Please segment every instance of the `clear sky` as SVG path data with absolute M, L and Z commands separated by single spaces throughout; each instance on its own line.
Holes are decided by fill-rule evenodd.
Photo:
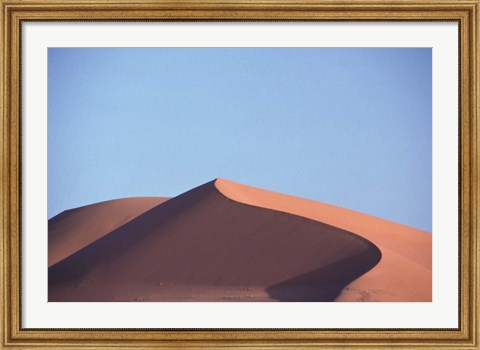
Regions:
M 174 196 L 217 177 L 345 207 L 418 228 L 431 231 L 432 194 L 432 49 L 340 48 L 226 48 L 148 48 L 144 49 L 50 48 L 48 54 L 48 212 L 50 218 L 64 210 L 109 199 L 138 196 Z

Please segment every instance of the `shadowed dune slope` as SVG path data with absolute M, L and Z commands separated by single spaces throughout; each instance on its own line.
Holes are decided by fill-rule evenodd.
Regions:
M 51 266 L 119 227 L 153 207 L 167 200 L 169 198 L 157 197 L 138 197 L 136 198 L 127 198 L 107 201 L 81 207 L 75 209 L 67 210 L 50 219 L 48 223 L 48 266 Z
M 432 301 L 432 237 L 431 233 L 350 210 L 310 200 L 252 187 L 219 178 L 214 184 L 224 195 L 234 200 L 247 204 L 275 210 L 300 216 L 321 222 L 359 235 L 376 245 L 382 253 L 382 258 L 378 265 L 348 285 L 335 301 Z
M 207 183 L 154 207 L 119 227 L 49 268 L 49 301 L 127 301 L 138 300 L 161 301 L 171 300 L 206 301 L 235 300 L 244 291 L 248 291 L 247 301 L 333 301 L 348 284 L 375 266 L 381 260 L 381 253 L 377 247 L 366 239 L 339 228 L 301 216 L 238 202 L 229 198 L 217 188 L 220 180 Z

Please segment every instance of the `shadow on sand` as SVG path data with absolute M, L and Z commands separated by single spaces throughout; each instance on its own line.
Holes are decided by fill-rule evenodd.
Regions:
M 313 271 L 292 278 L 271 286 L 266 289 L 267 293 L 273 298 L 279 301 L 296 302 L 331 302 L 335 300 L 343 289 L 350 283 L 377 265 L 381 258 L 381 252 L 375 245 L 370 244 L 367 250 L 358 255 L 347 258 Z

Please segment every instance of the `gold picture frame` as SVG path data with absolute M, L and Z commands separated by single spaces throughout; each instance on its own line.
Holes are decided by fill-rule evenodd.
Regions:
M 478 55 L 480 0 L 362 0 L 358 1 L 312 0 L 236 0 L 225 2 L 206 0 L 169 1 L 151 0 L 130 0 L 126 2 L 115 0 L 1 0 L 2 55 L 1 108 L 2 153 L 1 162 L 1 262 L 1 349 L 37 349 L 136 348 L 140 349 L 163 348 L 233 348 L 241 349 L 262 348 L 389 348 L 393 347 L 412 348 L 480 349 L 479 301 L 479 270 L 480 254 L 478 220 L 480 213 L 478 202 L 479 184 L 478 159 L 480 122 L 479 117 L 479 64 Z M 217 330 L 213 329 L 158 330 L 144 329 L 26 329 L 21 326 L 21 155 L 21 74 L 20 67 L 22 22 L 31 21 L 163 21 L 168 20 L 191 21 L 195 20 L 230 21 L 310 20 L 361 21 L 451 21 L 459 24 L 459 74 L 460 166 L 460 214 L 459 327 L 455 329 L 325 329 L 321 330 L 265 329 Z

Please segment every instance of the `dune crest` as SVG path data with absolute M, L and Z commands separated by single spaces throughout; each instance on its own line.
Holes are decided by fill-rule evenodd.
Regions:
M 215 182 L 215 186 L 228 198 L 249 205 L 271 209 L 304 217 L 352 232 L 370 241 L 382 251 L 382 258 L 377 266 L 348 285 L 336 301 L 432 301 L 432 235 L 428 232 L 351 210 L 315 201 L 245 185 L 228 180 L 219 178 Z

